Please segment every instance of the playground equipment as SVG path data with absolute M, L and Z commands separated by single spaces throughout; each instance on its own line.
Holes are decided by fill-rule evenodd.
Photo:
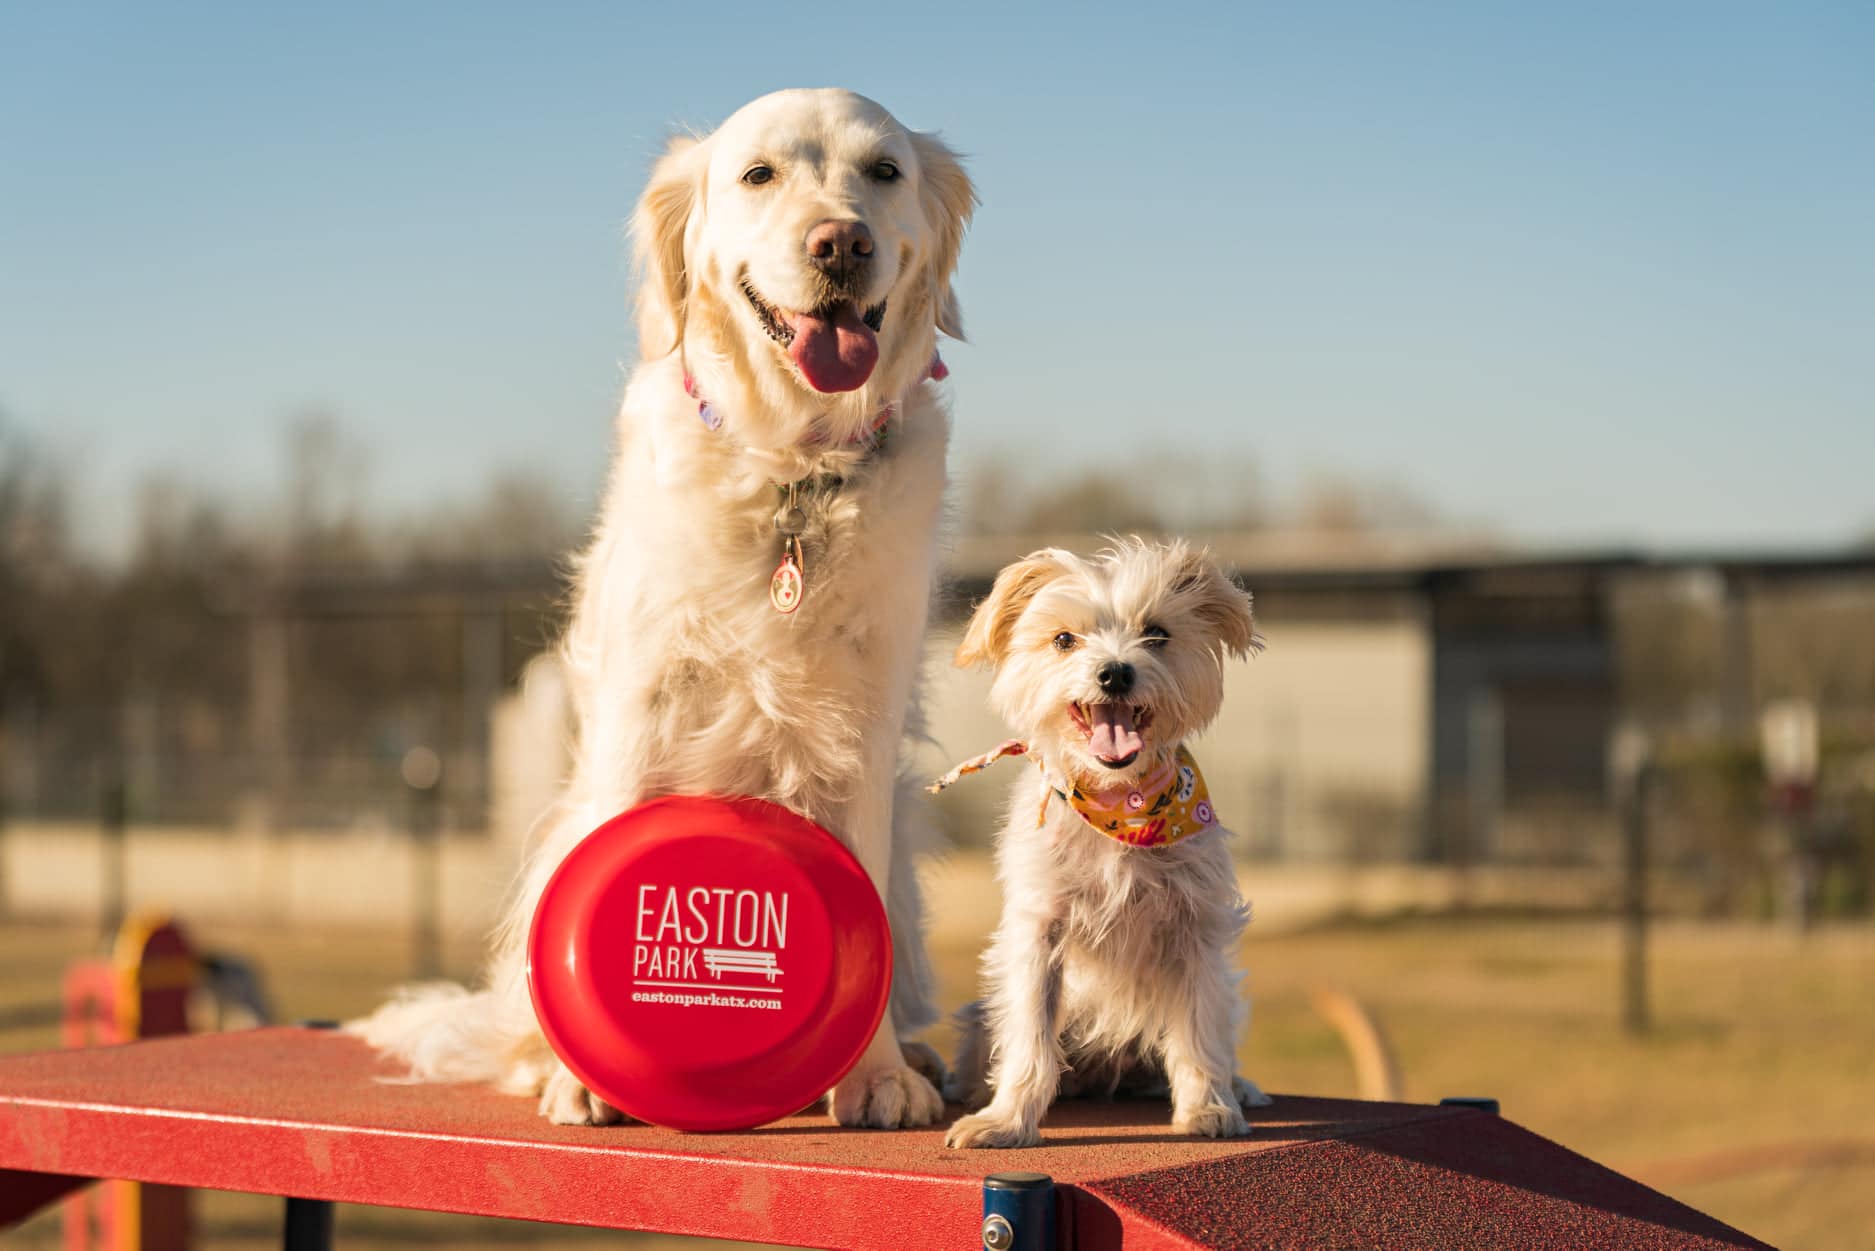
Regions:
M 1438 1106 L 1284 1096 L 1252 1114 L 1252 1137 L 1221 1142 L 1168 1135 L 1163 1102 L 1062 1102 L 1049 1112 L 1040 1149 L 968 1153 L 943 1147 L 943 1127 L 908 1132 L 837 1129 L 822 1110 L 798 1111 L 848 1067 L 881 1017 L 891 966 L 883 909 L 860 868 L 823 830 L 755 801 L 672 800 L 627 814 L 593 835 L 543 895 L 530 946 L 535 1003 L 588 1084 L 629 1111 L 636 1100 L 669 1121 L 715 1115 L 754 1125 L 796 1111 L 763 1130 L 696 1134 L 646 1123 L 595 1129 L 548 1125 L 526 1101 L 477 1086 L 409 1085 L 358 1040 L 315 1026 L 152 1038 L 182 1030 L 197 963 L 175 926 L 133 919 L 111 963 L 76 968 L 68 982 L 69 1042 L 142 1042 L 0 1057 L 0 1232 L 61 1197 L 87 1216 L 66 1228 L 72 1251 L 187 1251 L 186 1186 L 284 1196 L 286 1251 L 325 1251 L 333 1242 L 337 1201 L 862 1251 L 1066 1251 L 1161 1251 L 1248 1247 L 1713 1248 L 1764 1244 L 1501 1119 L 1494 1099 L 1449 1100 Z M 1372 1017 L 1330 994 L 1319 1005 L 1349 1040 L 1364 1089 L 1398 1086 L 1397 1067 Z M 692 980 L 698 986 L 649 990 L 777 1000 L 783 1008 L 657 1003 L 666 1012 L 634 1020 L 636 982 Z M 676 1112 L 582 1047 L 632 1046 L 678 1089 Z M 733 1024 L 697 1029 L 682 1013 L 725 1012 Z M 726 1098 L 698 1088 L 701 1073 L 725 1081 Z
M 110 959 L 75 963 L 64 978 L 62 1040 L 68 1048 L 113 1044 L 188 1033 L 188 1000 L 198 981 L 197 958 L 178 924 L 158 912 L 131 915 L 118 930 Z M 68 1200 L 64 1210 L 64 1244 L 67 1251 L 186 1251 L 190 1241 L 190 1204 L 187 1190 L 116 1179 Z
M 288 1196 L 289 1251 L 330 1246 L 333 1201 L 866 1251 L 991 1247 L 984 1174 L 1022 1169 L 1050 1178 L 1056 1248 L 1096 1251 L 1258 1247 L 1677 1248 L 1759 1247 L 1764 1244 L 1480 1108 L 1281 1096 L 1252 1115 L 1253 1135 L 1237 1141 L 1193 1140 L 1167 1135 L 1162 1102 L 1062 1102 L 1044 1123 L 1044 1146 L 1020 1152 L 949 1152 L 941 1132 L 837 1129 L 820 1110 L 746 1133 L 690 1134 L 640 1124 L 595 1129 L 552 1126 L 528 1102 L 483 1088 L 383 1083 L 397 1072 L 357 1040 L 329 1031 L 282 1027 L 156 1040 L 119 1047 L 0 1057 L 0 1229 L 91 1178 L 109 1177 Z M 1016 1240 L 993 1251 L 1028 1251 L 1039 1244 Z M 1006 1212 L 1012 1239 L 1026 1233 Z
M 891 939 L 882 903 L 858 860 L 819 825 L 776 805 L 756 799 L 673 796 L 642 804 L 600 826 L 566 857 L 543 892 L 530 931 L 528 976 L 537 1018 L 556 1053 L 587 1087 L 638 1120 L 684 1130 L 746 1129 L 797 1111 L 823 1096 L 857 1061 L 882 1019 L 892 980 Z

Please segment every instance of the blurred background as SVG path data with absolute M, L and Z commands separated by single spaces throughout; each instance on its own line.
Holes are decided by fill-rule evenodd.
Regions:
M 1255 595 L 1268 652 L 1231 672 L 1223 719 L 1198 747 L 1258 917 L 1244 951 L 1257 1004 L 1244 1069 L 1276 1092 L 1497 1096 L 1510 1117 L 1783 1246 L 1865 1247 L 1875 1214 L 1875 500 L 1875 13 L 1860 4 L 1488 6 L 969 7 L 851 14 L 842 28 L 772 7 L 144 6 L 108 4 L 0 9 L 0 1051 L 57 1045 L 61 975 L 133 911 L 161 906 L 266 988 L 205 1005 L 203 1022 L 352 1016 L 410 975 L 470 976 L 527 829 L 565 768 L 568 727 L 552 645 L 563 620 L 564 560 L 589 525 L 632 342 L 622 224 L 661 138 L 783 85 L 850 85 L 965 152 L 984 199 L 958 278 L 972 338 L 944 348 L 953 372 L 955 533 L 930 648 L 931 773 L 1003 737 L 983 705 L 985 680 L 947 666 L 960 621 L 1001 564 L 1045 543 L 1091 549 L 1105 532 L 1186 533 L 1209 541 Z M 972 998 L 974 960 L 997 906 L 985 847 L 1003 784 L 993 775 L 943 797 L 953 851 L 929 873 L 946 999 Z M 345 1209 L 345 1245 L 599 1241 L 578 1231 Z M 271 1206 L 206 1195 L 203 1246 L 271 1245 Z M 57 1242 L 43 1218 L 20 1245 Z

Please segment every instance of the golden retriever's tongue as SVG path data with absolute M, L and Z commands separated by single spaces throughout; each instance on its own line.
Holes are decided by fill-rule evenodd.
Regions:
M 822 393 L 845 392 L 859 389 L 869 378 L 879 357 L 876 333 L 864 323 L 856 306 L 851 301 L 840 303 L 822 313 L 783 313 L 795 334 L 788 352 L 812 388 Z
M 1105 761 L 1124 761 L 1137 753 L 1143 748 L 1143 741 L 1136 727 L 1131 705 L 1104 703 L 1087 706 L 1086 713 L 1090 729 L 1090 747 L 1097 759 Z

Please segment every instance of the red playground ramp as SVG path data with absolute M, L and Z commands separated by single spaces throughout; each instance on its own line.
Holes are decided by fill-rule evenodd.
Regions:
M 1269 1247 L 1486 1248 L 1705 1248 L 1764 1244 L 1488 1112 L 1470 1108 L 1283 1096 L 1256 1115 L 1249 1140 L 1203 1142 L 1170 1135 L 1162 1103 L 1063 1103 L 1051 1114 L 1041 1149 L 1001 1152 L 945 1150 L 941 1129 L 889 1132 L 838 1129 L 820 1112 L 743 1133 L 689 1134 L 645 1126 L 567 1129 L 538 1119 L 530 1102 L 486 1090 L 386 1083 L 388 1071 L 355 1039 L 314 1028 L 270 1028 L 241 1033 L 160 1039 L 121 1046 L 0 1057 L 0 1230 L 95 1178 L 286 1195 L 288 1248 L 328 1246 L 334 1201 L 811 1246 L 889 1250 L 1043 1247 L 1036 1225 L 1016 1229 L 986 1208 L 986 1175 L 1022 1169 L 1053 1179 L 1053 1246 L 1091 1251 Z

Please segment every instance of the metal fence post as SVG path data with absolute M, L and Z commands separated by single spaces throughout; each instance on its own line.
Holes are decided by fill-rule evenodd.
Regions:
M 108 942 L 122 929 L 128 913 L 127 854 L 127 832 L 128 810 L 127 788 L 121 770 L 112 764 L 101 772 L 99 794 L 99 811 L 101 870 L 100 922 L 102 933 Z
M 443 766 L 440 756 L 427 746 L 416 746 L 406 751 L 399 770 L 408 789 L 411 869 L 413 964 L 418 978 L 441 977 L 443 962 L 441 908 L 441 841 L 442 827 L 440 807 Z
M 1049 1175 L 1030 1172 L 1010 1172 L 986 1176 L 983 1188 L 983 1220 L 980 1232 L 983 1251 L 1056 1251 L 1055 1186 Z
M 1621 898 L 1622 931 L 1622 1020 L 1625 1031 L 1637 1035 L 1647 1031 L 1650 1021 L 1647 979 L 1648 901 L 1648 808 L 1654 777 L 1653 745 L 1648 734 L 1636 725 L 1625 725 L 1617 729 L 1610 741 L 1610 777 L 1623 840 L 1623 864 Z

